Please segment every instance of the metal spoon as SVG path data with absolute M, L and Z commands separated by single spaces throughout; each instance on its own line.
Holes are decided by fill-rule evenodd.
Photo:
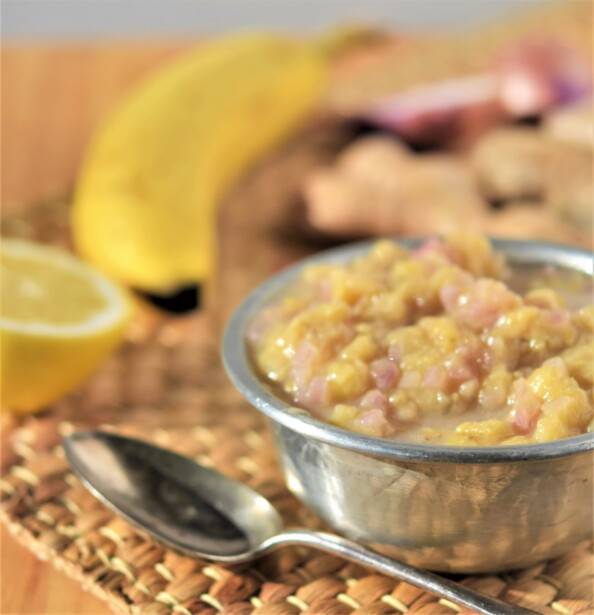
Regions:
M 64 446 L 68 461 L 85 486 L 99 499 L 134 525 L 170 547 L 191 556 L 227 564 L 237 564 L 250 561 L 282 546 L 299 545 L 318 549 L 371 568 L 381 573 L 398 578 L 482 614 L 493 615 L 521 615 L 535 612 L 478 593 L 453 581 L 391 559 L 339 536 L 302 529 L 283 531 L 281 518 L 269 501 L 246 486 L 199 465 L 190 459 L 141 441 L 99 431 L 75 433 L 65 439 Z

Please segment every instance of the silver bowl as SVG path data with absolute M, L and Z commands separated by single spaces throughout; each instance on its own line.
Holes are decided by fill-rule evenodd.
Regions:
M 234 313 L 226 329 L 223 342 L 223 359 L 229 378 L 250 403 L 270 419 L 289 489 L 337 531 L 408 563 L 433 570 L 467 573 L 487 572 L 524 567 L 561 554 L 592 535 L 593 515 L 594 433 L 538 445 L 489 447 L 459 447 L 412 444 L 359 435 L 320 421 L 276 395 L 254 369 L 246 344 L 246 327 L 254 315 L 287 287 L 305 266 L 317 263 L 344 263 L 367 251 L 372 242 L 362 242 L 319 253 L 274 276 L 251 293 Z M 495 248 L 505 254 L 513 270 L 527 271 L 536 266 L 551 265 L 592 275 L 593 256 L 586 251 L 539 242 L 493 240 Z M 416 245 L 419 240 L 407 240 L 404 245 Z

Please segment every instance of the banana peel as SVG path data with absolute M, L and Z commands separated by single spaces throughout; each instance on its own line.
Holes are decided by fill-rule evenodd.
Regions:
M 77 183 L 72 212 L 73 239 L 81 255 L 113 277 L 133 287 L 164 294 L 178 287 L 205 281 L 213 271 L 216 256 L 215 225 L 216 205 L 224 194 L 253 163 L 288 137 L 308 116 L 324 94 L 328 84 L 330 58 L 339 49 L 357 43 L 369 29 L 343 28 L 317 40 L 298 40 L 267 33 L 228 36 L 203 45 L 155 73 L 126 97 L 104 122 L 92 140 Z

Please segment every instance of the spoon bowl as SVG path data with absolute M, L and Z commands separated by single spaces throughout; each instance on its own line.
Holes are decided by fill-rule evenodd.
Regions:
M 299 545 L 318 549 L 374 569 L 381 573 L 401 579 L 485 615 L 521 615 L 535 612 L 482 594 L 450 580 L 386 557 L 340 536 L 303 529 L 283 531 L 281 517 L 269 501 L 248 487 L 200 465 L 188 458 L 139 440 L 99 431 L 73 433 L 63 441 L 66 456 L 73 470 L 89 490 L 104 503 L 135 526 L 170 547 L 190 556 L 226 564 L 236 564 L 250 561 L 282 546 Z
M 65 440 L 66 455 L 72 467 L 88 489 L 98 498 L 137 527 L 143 528 L 160 540 L 178 551 L 199 557 L 210 558 L 216 557 L 229 562 L 237 562 L 251 559 L 262 543 L 282 531 L 282 520 L 270 502 L 246 486 L 170 451 L 136 440 L 105 432 L 77 432 Z

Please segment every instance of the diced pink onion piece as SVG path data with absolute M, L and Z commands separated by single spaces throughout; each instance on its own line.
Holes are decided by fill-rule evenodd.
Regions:
M 313 378 L 310 383 L 297 391 L 296 399 L 299 404 L 305 408 L 312 411 L 318 411 L 328 404 L 328 386 L 327 379 L 321 375 Z
M 382 358 L 376 360 L 371 363 L 370 368 L 371 375 L 378 389 L 385 391 L 394 387 L 400 375 L 400 369 L 396 363 L 388 358 Z
M 513 403 L 510 418 L 512 427 L 517 434 L 522 435 L 526 435 L 532 433 L 538 420 L 541 410 L 541 400 L 535 395 L 524 379 L 514 382 L 513 393 Z
M 393 432 L 393 430 L 384 413 L 382 410 L 375 408 L 364 412 L 356 419 L 355 424 L 363 428 L 362 431 L 371 435 L 384 436 L 388 435 Z
M 474 367 L 468 363 L 464 362 L 454 363 L 448 370 L 448 373 L 451 379 L 457 383 L 461 383 L 476 378 L 478 370 Z
M 292 360 L 293 377 L 298 388 L 303 388 L 309 381 L 314 371 L 315 364 L 319 357 L 319 349 L 308 340 L 304 340 L 298 346 Z
M 460 297 L 462 293 L 462 289 L 457 286 L 451 285 L 446 285 L 441 288 L 439 293 L 442 304 L 446 310 L 450 311 L 454 310 L 457 306 Z
M 447 286 L 442 289 L 441 296 L 442 302 L 446 310 L 459 322 L 475 330 L 485 329 L 493 325 L 503 313 L 517 306 L 518 302 L 518 297 L 502 283 L 493 279 L 481 278 L 467 288 L 454 300 L 455 295 L 454 291 L 446 290 Z
M 448 373 L 444 367 L 439 365 L 437 366 L 432 366 L 426 370 L 423 380 L 423 383 L 426 387 L 442 391 L 448 387 L 449 381 Z
M 371 409 L 377 408 L 383 410 L 387 410 L 389 405 L 386 395 L 377 389 L 374 389 L 367 392 L 360 401 L 360 405 L 362 408 Z

